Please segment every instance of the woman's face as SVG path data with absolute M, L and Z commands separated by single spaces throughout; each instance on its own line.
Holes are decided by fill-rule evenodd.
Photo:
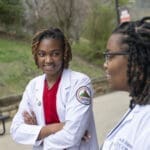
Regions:
M 127 82 L 127 63 L 128 61 L 127 56 L 128 58 L 127 53 L 122 55 L 122 52 L 126 50 L 127 49 L 127 45 L 123 44 L 121 44 L 121 40 L 123 37 L 123 35 L 119 34 L 112 34 L 108 41 L 107 45 L 107 49 L 108 53 L 106 54 L 107 59 L 104 64 L 104 67 L 106 71 L 106 76 L 110 85 L 111 88 L 115 90 L 126 91 L 128 91 L 129 88 Z M 113 53 L 118 53 L 118 55 L 116 55 Z M 112 52 L 114 55 L 111 55 Z
M 48 39 L 43 39 L 40 43 L 38 48 L 37 59 L 39 68 L 48 76 L 50 77 L 54 76 L 58 76 L 62 70 L 63 60 L 63 52 L 62 48 L 61 44 L 62 45 L 60 41 L 55 39 L 47 38 Z

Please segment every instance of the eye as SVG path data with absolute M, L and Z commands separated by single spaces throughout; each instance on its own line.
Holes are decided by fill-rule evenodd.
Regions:
M 109 55 L 108 53 L 107 58 L 108 56 L 108 60 L 112 60 L 113 59 L 115 55 Z
M 51 56 L 52 56 L 56 57 L 61 55 L 61 52 L 59 51 L 56 51 L 52 52 Z
M 39 51 L 38 54 L 38 56 L 43 57 L 47 56 L 45 55 L 47 54 L 43 51 Z

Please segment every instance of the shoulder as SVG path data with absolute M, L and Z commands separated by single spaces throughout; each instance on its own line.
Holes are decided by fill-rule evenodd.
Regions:
M 76 71 L 74 71 L 70 69 L 67 70 L 70 72 L 70 76 L 72 80 L 76 80 L 81 81 L 82 80 L 89 81 L 90 83 L 91 80 L 89 76 L 83 73 Z
M 91 99 L 93 96 L 93 90 L 90 78 L 85 74 L 80 72 L 69 70 L 71 69 L 69 69 L 65 70 L 66 74 L 65 72 L 66 75 L 64 75 L 63 80 L 63 81 L 65 85 L 66 86 L 70 87 L 69 89 L 69 93 L 72 93 L 72 95 L 75 95 L 77 100 L 81 103 L 87 105 L 89 105 L 91 103 Z M 74 93 L 76 94 L 73 94 Z
M 139 124 L 136 136 L 137 138 L 134 145 L 134 149 L 140 149 L 149 150 L 150 144 L 150 105 L 146 105 L 144 106 L 139 106 L 140 111 L 139 112 Z
M 92 85 L 91 80 L 86 74 L 76 71 L 74 71 L 70 69 L 64 69 L 62 77 L 63 80 L 62 81 L 63 85 L 67 87 L 72 87 L 73 89 L 78 88 L 85 86 L 90 87 L 88 88 L 92 88 Z
M 33 88 L 35 86 L 37 86 L 35 85 L 39 83 L 39 82 L 44 80 L 45 76 L 45 74 L 41 75 L 40 75 L 30 80 L 29 83 L 28 83 L 26 88 Z
M 137 114 L 135 119 L 137 122 L 138 130 L 141 134 L 144 130 L 147 130 L 150 126 L 150 105 L 146 105 L 140 106 L 138 105 L 136 109 L 137 109 L 135 112 L 135 114 Z
M 142 120 L 146 120 L 149 121 L 150 124 L 150 105 L 140 105 L 142 106 L 138 105 L 137 108 L 137 113 L 140 119 Z M 149 120 L 147 120 L 147 119 L 148 119 Z

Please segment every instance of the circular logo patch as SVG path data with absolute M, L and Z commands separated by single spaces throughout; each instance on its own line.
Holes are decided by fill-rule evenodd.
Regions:
M 84 86 L 82 87 L 81 87 L 77 90 L 76 94 L 77 98 L 78 101 L 83 104 L 88 105 L 91 103 L 91 91 L 88 87 Z

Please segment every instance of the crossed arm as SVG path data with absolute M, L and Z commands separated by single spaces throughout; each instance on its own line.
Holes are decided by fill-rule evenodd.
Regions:
M 63 122 L 59 123 L 55 123 L 47 125 L 42 127 L 38 136 L 37 140 L 40 140 L 50 135 L 51 134 L 53 134 L 61 130 L 65 124 L 66 123 L 62 123 Z M 23 114 L 24 122 L 27 124 L 33 125 L 37 125 L 37 122 L 36 117 L 33 111 L 32 110 L 31 115 L 26 111 L 24 111 Z M 89 135 L 88 131 L 85 131 L 85 133 L 83 137 L 82 138 L 83 141 L 88 141 L 90 139 L 90 135 Z
M 57 132 L 62 129 L 65 123 L 52 123 L 54 124 L 50 124 L 42 127 L 38 136 L 37 140 L 40 140 L 50 135 L 51 134 L 53 134 Z M 37 122 L 36 117 L 33 111 L 32 110 L 31 115 L 26 111 L 24 111 L 23 114 L 24 122 L 27 124 L 33 125 L 37 125 Z

